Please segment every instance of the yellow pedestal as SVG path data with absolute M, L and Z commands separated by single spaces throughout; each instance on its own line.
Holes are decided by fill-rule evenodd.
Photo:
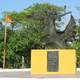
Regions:
M 48 49 L 46 50 L 32 50 L 31 53 L 31 74 L 75 74 L 76 70 L 76 51 L 73 49 L 50 49 L 52 50 Z M 47 55 L 49 54 L 47 52 L 49 51 L 58 51 L 58 71 L 54 71 L 52 72 L 53 71 L 49 72 L 47 69 L 48 65 L 47 61 L 48 61 Z

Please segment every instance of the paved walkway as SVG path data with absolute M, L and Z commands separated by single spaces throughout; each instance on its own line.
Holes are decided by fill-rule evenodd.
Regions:
M 15 71 L 11 72 L 0 72 L 0 76 L 1 78 L 4 77 L 4 78 L 6 77 L 9 78 L 7 77 L 12 78 L 80 78 L 80 71 L 77 71 L 75 75 L 36 75 L 32 76 L 30 72 L 31 71 Z

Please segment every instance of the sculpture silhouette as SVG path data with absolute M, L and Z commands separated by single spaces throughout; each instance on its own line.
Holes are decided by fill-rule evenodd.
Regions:
M 44 36 L 43 40 L 45 45 L 45 48 L 65 48 L 66 43 L 67 41 L 72 39 L 75 38 L 75 27 L 76 29 L 75 22 L 74 18 L 71 14 L 70 19 L 70 20 L 64 31 L 57 31 L 57 29 L 55 27 L 55 23 L 53 23 L 53 19 L 51 18 L 47 18 L 49 19 L 45 22 L 47 22 L 44 30 L 48 32 L 45 33 L 48 33 Z
M 43 11 L 41 11 L 46 13 L 50 15 L 48 16 L 39 16 L 38 14 L 32 13 L 34 14 L 27 17 L 29 18 L 38 20 L 36 19 L 38 19 L 42 20 L 40 19 L 44 20 L 44 25 L 43 25 L 45 33 L 45 34 L 42 39 L 43 45 L 44 43 L 45 48 L 65 48 L 66 43 L 68 40 L 72 41 L 70 40 L 74 39 L 75 35 L 75 27 L 76 29 L 75 23 L 76 25 L 74 17 L 71 15 L 70 16 L 70 20 L 68 24 L 67 23 L 66 27 L 64 31 L 58 31 L 55 26 L 55 22 L 56 20 L 60 21 L 61 17 L 65 16 L 66 15 L 71 13 L 72 12 L 68 12 L 61 14 L 57 15 L 59 14 L 55 11 L 45 10 Z

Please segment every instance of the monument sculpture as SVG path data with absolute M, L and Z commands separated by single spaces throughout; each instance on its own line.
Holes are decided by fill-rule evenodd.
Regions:
M 75 33 L 76 24 L 75 20 L 70 11 L 69 12 L 59 13 L 55 12 L 57 11 L 43 10 L 41 11 L 48 14 L 48 16 L 40 16 L 36 14 L 34 14 L 30 16 L 27 17 L 29 18 L 38 20 L 36 19 L 40 20 L 39 19 L 41 20 L 42 19 L 44 23 L 43 26 L 43 30 L 45 31 L 45 35 L 43 36 L 42 41 L 43 44 L 46 49 L 53 48 L 65 48 L 65 44 L 66 45 L 68 41 L 73 41 L 75 38 L 76 31 Z
M 76 26 L 74 25 L 76 24 L 75 21 L 74 17 L 72 15 L 68 15 L 71 14 L 68 12 L 66 13 L 65 13 L 61 15 L 59 15 L 59 17 L 55 19 L 55 22 L 54 24 L 53 21 L 54 19 L 51 17 L 48 18 L 46 22 L 47 22 L 45 26 L 45 31 L 48 31 L 45 33 L 47 33 L 43 40 L 45 44 L 45 47 L 48 48 L 65 48 L 65 44 L 66 45 L 68 41 L 71 41 L 75 39 L 76 32 L 75 31 Z M 61 19 L 63 16 L 64 18 L 64 19 L 62 19 Z M 67 17 L 65 17 L 67 15 L 69 16 Z M 65 18 L 67 18 L 67 19 L 66 21 Z M 56 25 L 57 24 L 59 25 Z

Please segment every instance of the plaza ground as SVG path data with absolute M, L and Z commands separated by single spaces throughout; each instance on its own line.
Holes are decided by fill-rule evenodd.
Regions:
M 77 69 L 77 71 L 75 75 L 31 75 L 31 70 L 29 69 L 19 69 L 21 70 L 15 69 L 11 69 L 13 70 L 7 69 L 3 69 L 5 70 L 0 69 L 0 78 L 4 78 L 2 77 L 7 78 L 5 77 L 10 78 L 80 78 L 80 69 Z

